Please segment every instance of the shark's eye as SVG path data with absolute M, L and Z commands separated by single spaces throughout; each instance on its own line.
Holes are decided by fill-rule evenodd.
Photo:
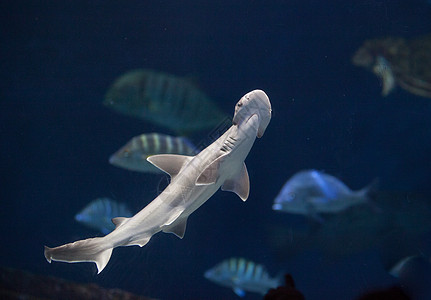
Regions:
M 238 102 L 237 105 L 238 107 L 242 107 L 243 103 L 242 102 Z

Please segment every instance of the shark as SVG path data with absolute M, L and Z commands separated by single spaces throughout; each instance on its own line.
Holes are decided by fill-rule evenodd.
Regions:
M 72 263 L 83 262 L 92 262 L 96 264 L 98 274 L 105 268 L 109 261 L 114 248 L 122 246 L 145 246 L 150 240 L 153 235 L 159 232 L 172 233 L 180 238 L 184 236 L 188 217 L 202 205 L 219 189 L 236 193 L 244 202 L 248 199 L 250 186 L 248 173 L 244 162 L 256 139 L 262 137 L 270 121 L 272 112 L 271 104 L 265 92 L 261 90 L 254 90 L 244 95 L 236 104 L 232 126 L 214 142 L 194 156 L 167 154 L 154 155 L 147 158 L 150 163 L 170 175 L 170 183 L 158 196 L 134 216 L 129 218 L 123 217 L 112 218 L 112 221 L 116 227 L 112 232 L 102 237 L 97 237 L 80 240 L 53 248 L 45 246 L 44 255 L 48 262 L 55 261 Z

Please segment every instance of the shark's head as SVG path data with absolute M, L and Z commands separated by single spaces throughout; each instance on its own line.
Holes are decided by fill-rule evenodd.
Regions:
M 271 104 L 268 97 L 263 90 L 253 90 L 242 97 L 238 102 L 235 107 L 235 111 L 233 119 L 233 124 L 238 125 L 247 120 L 254 115 L 257 115 L 259 119 L 259 124 L 257 136 L 258 138 L 262 137 L 264 133 L 266 128 L 270 122 L 272 109 L 271 108 Z

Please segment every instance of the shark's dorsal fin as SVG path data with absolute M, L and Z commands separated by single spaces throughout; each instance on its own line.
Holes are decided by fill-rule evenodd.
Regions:
M 207 185 L 214 184 L 217 180 L 219 176 L 219 168 L 221 164 L 225 157 L 225 155 L 222 156 L 216 159 L 205 168 L 200 174 L 196 180 L 195 184 L 198 185 Z
M 117 218 L 113 218 L 111 219 L 112 223 L 116 226 L 116 228 L 118 227 L 128 219 L 130 218 L 122 217 L 115 217 Z
M 172 233 L 176 235 L 178 237 L 182 239 L 185 233 L 186 228 L 187 218 L 182 218 L 182 219 L 177 222 L 176 222 L 171 226 L 165 227 L 163 230 L 163 232 L 168 233 Z
M 160 154 L 158 155 L 154 155 L 147 157 L 147 161 L 154 165 L 156 167 L 170 175 L 172 179 L 179 173 L 183 166 L 189 162 L 194 156 L 177 155 L 173 154 Z
M 249 195 L 249 190 L 250 186 L 249 182 L 249 178 L 247 170 L 245 163 L 243 163 L 243 167 L 239 173 L 233 178 L 227 179 L 220 188 L 224 191 L 230 191 L 235 193 L 244 201 L 246 201 Z

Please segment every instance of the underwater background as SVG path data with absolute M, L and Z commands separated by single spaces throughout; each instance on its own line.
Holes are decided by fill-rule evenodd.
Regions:
M 0 223 L 1 266 L 84 283 L 93 283 L 108 288 L 116 288 L 159 299 L 240 299 L 230 289 L 216 285 L 203 277 L 204 272 L 226 258 L 243 257 L 264 265 L 272 276 L 284 271 L 292 275 L 299 290 L 309 299 L 353 299 L 368 291 L 397 284 L 397 279 L 388 274 L 388 265 L 408 255 L 431 255 L 431 224 L 409 222 L 424 214 L 431 217 L 431 100 L 398 87 L 386 97 L 381 96 L 382 83 L 371 72 L 352 64 L 352 57 L 365 40 L 389 37 L 417 38 L 431 33 L 431 4 L 426 1 L 401 0 L 341 1 L 224 1 L 220 2 L 172 1 L 1 1 L 0 8 L 2 29 L 0 109 L 2 205 Z M 271 100 L 273 116 L 264 136 L 257 140 L 246 160 L 250 181 L 250 196 L 244 204 L 235 194 L 219 191 L 191 216 L 183 239 L 164 233 L 156 234 L 145 247 L 120 247 L 115 250 L 105 270 L 97 276 L 94 264 L 47 263 L 43 254 L 44 244 L 51 247 L 101 234 L 76 222 L 73 216 L 93 199 L 107 197 L 125 202 L 135 214 L 156 197 L 167 180 L 165 175 L 133 172 L 112 166 L 108 158 L 130 139 L 143 133 L 156 132 L 174 135 L 173 131 L 150 122 L 115 113 L 102 104 L 108 89 L 116 78 L 128 71 L 141 68 L 156 70 L 192 79 L 228 116 L 233 116 L 235 104 L 244 94 L 254 89 L 263 89 Z M 334 239 L 322 237 L 317 242 L 292 251 L 298 245 L 295 234 L 297 226 L 301 235 L 309 222 L 307 218 L 274 211 L 271 207 L 283 184 L 294 174 L 302 169 L 317 169 L 337 177 L 356 191 L 378 177 L 382 213 L 391 209 L 391 198 L 400 211 L 408 211 L 407 230 L 399 232 L 379 224 L 380 235 L 367 244 L 346 250 L 342 239 L 336 241 L 339 250 L 328 255 L 323 251 Z M 349 241 L 375 233 L 372 228 L 356 226 L 343 236 Z M 187 136 L 196 144 L 209 142 L 211 129 Z M 244 299 L 261 299 L 262 295 L 247 293 Z M 338 227 L 348 227 L 349 218 L 338 223 Z M 382 245 L 379 241 L 387 236 L 392 237 Z

